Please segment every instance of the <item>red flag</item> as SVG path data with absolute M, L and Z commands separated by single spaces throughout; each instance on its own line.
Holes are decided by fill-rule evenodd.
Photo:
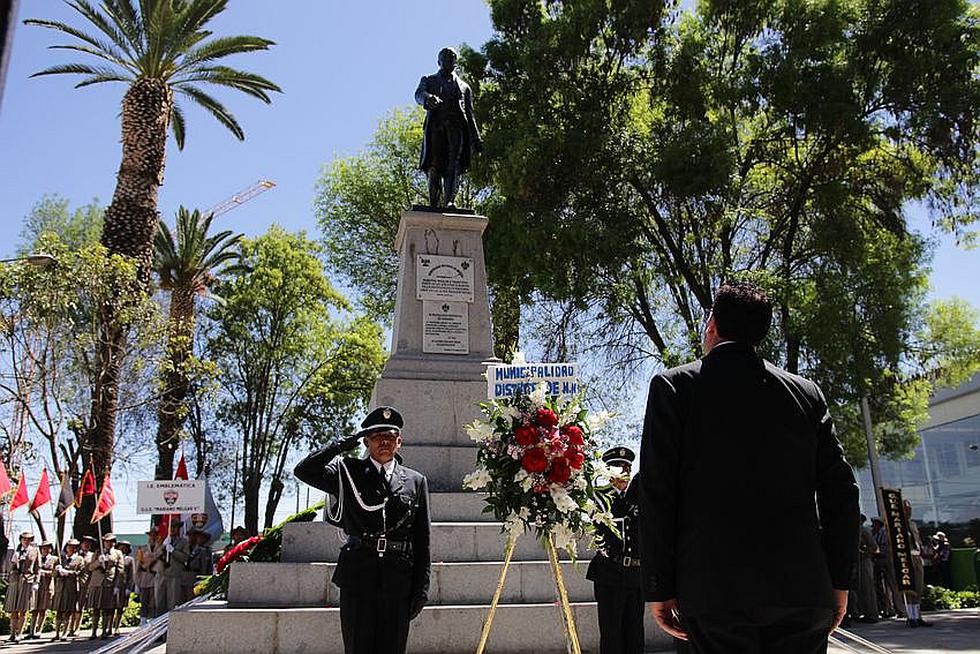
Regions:
M 6 496 L 13 488 L 5 467 L 2 461 L 0 461 L 0 498 Z
M 96 507 L 91 520 L 91 524 L 95 524 L 108 515 L 114 509 L 115 503 L 115 498 L 108 473 L 106 475 L 98 499 Z
M 181 519 L 181 514 L 166 514 L 161 520 L 157 527 L 157 534 L 159 539 L 166 539 L 169 535 L 169 529 L 170 523 L 172 518 Z M 174 477 L 174 479 L 189 480 L 185 457 L 181 454 Z
M 48 475 L 45 467 L 42 472 L 42 473 L 34 498 L 30 506 L 30 511 L 32 512 L 49 503 L 51 498 Z
M 90 467 L 85 472 L 78 490 L 75 501 L 76 506 L 80 506 L 84 497 L 88 495 L 95 495 L 97 491 L 95 479 Z
M 24 474 L 22 472 L 16 492 L 11 501 L 10 508 L 9 510 L 12 512 L 21 506 L 27 505 L 30 500 L 28 493 Z
M 185 458 L 183 453 L 178 463 L 177 470 L 174 476 L 174 479 L 188 480 L 189 478 Z

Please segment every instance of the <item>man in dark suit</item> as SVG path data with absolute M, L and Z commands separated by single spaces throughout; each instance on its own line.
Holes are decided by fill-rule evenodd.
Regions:
M 482 150 L 482 141 L 475 121 L 471 88 L 454 72 L 459 55 L 451 48 L 443 48 L 438 55 L 439 71 L 432 75 L 422 77 L 415 93 L 415 101 L 427 110 L 423 131 L 423 143 L 419 168 L 428 175 L 429 191 L 429 202 L 431 207 L 453 207 L 461 175 L 469 169 L 472 151 Z
M 755 350 L 769 331 L 773 307 L 762 290 L 746 282 L 720 287 L 707 322 L 702 359 L 654 376 L 651 382 L 641 446 L 641 552 L 645 596 L 659 625 L 672 636 L 690 640 L 695 653 L 749 652 L 799 654 L 826 652 L 827 638 L 846 613 L 847 592 L 858 549 L 859 525 L 858 489 L 835 432 L 824 396 L 815 384 L 764 361 Z M 763 527 L 775 537 L 760 540 L 751 525 Z
M 598 615 L 600 638 L 600 654 L 642 654 L 644 646 L 642 583 L 639 552 L 639 476 L 629 480 L 635 453 L 628 448 L 619 446 L 608 449 L 602 456 L 603 461 L 612 468 L 619 470 L 619 475 L 611 479 L 615 492 L 610 508 L 618 534 L 602 524 L 597 525 L 597 538 L 598 550 L 588 567 L 587 578 L 593 582 Z
M 410 623 L 422 610 L 427 600 L 430 575 L 430 522 L 427 482 L 423 475 L 398 463 L 396 454 L 401 445 L 402 416 L 392 407 L 379 407 L 368 414 L 356 435 L 309 455 L 294 470 L 297 478 L 336 497 L 336 503 L 327 510 L 327 520 L 345 529 L 348 539 L 340 554 L 333 581 L 339 588 L 342 632 L 346 654 L 400 654 L 406 651 Z M 369 453 L 365 459 L 338 456 L 356 446 L 362 439 Z

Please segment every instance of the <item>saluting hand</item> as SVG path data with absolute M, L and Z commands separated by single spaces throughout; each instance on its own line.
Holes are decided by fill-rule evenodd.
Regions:
M 676 599 L 670 599 L 663 602 L 651 602 L 651 614 L 660 628 L 670 636 L 683 640 L 688 640 L 689 636 L 680 623 L 678 609 L 678 604 Z

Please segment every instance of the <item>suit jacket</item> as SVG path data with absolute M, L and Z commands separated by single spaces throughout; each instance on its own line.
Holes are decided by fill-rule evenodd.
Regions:
M 635 560 L 640 560 L 639 526 L 640 496 L 640 474 L 631 480 L 626 492 L 614 494 L 610 510 L 619 531 L 619 536 L 603 524 L 597 525 L 597 538 L 599 550 L 590 563 L 587 573 L 587 578 L 595 583 L 630 588 L 640 588 L 642 582 L 641 571 L 639 567 L 623 565 L 625 556 Z
M 718 346 L 701 360 L 656 375 L 651 381 L 641 446 L 641 545 L 645 595 L 648 602 L 677 598 L 685 614 L 758 607 L 834 607 L 832 588 L 848 589 L 858 550 L 859 522 L 858 489 L 839 442 L 823 394 L 815 384 L 764 361 L 748 346 L 732 342 Z
M 346 593 L 397 598 L 410 598 L 423 602 L 427 600 L 430 577 L 430 521 L 427 482 L 423 475 L 396 462 L 386 485 L 371 460 L 336 456 L 352 445 L 357 439 L 348 439 L 310 455 L 297 466 L 294 473 L 297 478 L 336 497 L 340 494 L 343 484 L 343 503 L 339 523 L 350 538 L 341 551 L 332 581 Z M 388 552 L 382 557 L 372 548 L 359 547 L 358 541 L 363 538 L 375 538 L 382 535 L 392 541 L 403 541 L 411 544 L 411 552 Z M 386 501 L 384 511 L 365 511 L 357 501 L 352 483 L 365 506 L 376 506 Z M 351 478 L 340 469 L 343 464 Z
M 426 99 L 431 96 L 439 97 L 444 103 L 439 109 L 427 111 L 423 127 L 423 143 L 419 166 L 422 171 L 428 171 L 432 163 L 434 121 L 448 115 L 450 111 L 461 115 L 465 122 L 463 149 L 460 159 L 460 173 L 469 170 L 472 147 L 481 140 L 474 114 L 472 92 L 468 84 L 454 73 L 448 79 L 437 73 L 432 75 L 422 77 L 415 93 L 416 102 L 424 108 Z

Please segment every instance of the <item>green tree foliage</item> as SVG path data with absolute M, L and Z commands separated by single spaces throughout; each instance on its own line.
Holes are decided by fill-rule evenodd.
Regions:
M 910 202 L 927 206 L 935 223 L 966 238 L 976 217 L 980 36 L 976 11 L 962 0 L 941 0 L 927 5 L 909 0 L 699 2 L 696 13 L 679 13 L 659 2 L 612 3 L 592 1 L 537 3 L 526 0 L 490 0 L 496 34 L 479 52 L 467 51 L 465 66 L 478 81 L 489 166 L 482 171 L 497 190 L 490 213 L 495 232 L 511 244 L 507 276 L 520 281 L 522 290 L 573 303 L 593 320 L 590 336 L 627 351 L 629 361 L 649 354 L 668 366 L 695 355 L 714 288 L 724 279 L 751 276 L 769 288 L 777 302 L 777 322 L 766 352 L 784 367 L 816 377 L 845 415 L 863 395 L 870 395 L 885 454 L 904 455 L 915 441 L 915 419 L 932 386 L 927 365 L 957 354 L 948 332 L 923 330 L 928 313 L 924 298 L 929 249 L 906 225 Z M 862 437 L 845 416 L 844 433 L 854 450 Z M 913 354 L 920 346 L 948 353 L 924 361 Z M 920 332 L 937 338 L 928 347 L 918 342 Z
M 240 469 L 245 507 L 245 527 L 255 534 L 259 525 L 260 490 L 267 484 L 264 526 L 269 527 L 282 493 L 290 454 L 298 443 L 313 446 L 349 429 L 355 415 L 365 407 L 383 363 L 380 326 L 365 318 L 350 318 L 348 301 L 328 282 L 319 258 L 320 248 L 303 234 L 292 234 L 273 226 L 264 236 L 240 242 L 241 262 L 246 270 L 219 283 L 216 290 L 224 301 L 209 308 L 206 354 L 220 366 L 219 419 L 232 434 L 241 452 Z
M 50 253 L 57 262 L 44 267 L 21 263 L 0 265 L 0 321 L 4 324 L 0 341 L 0 409 L 7 469 L 30 464 L 34 470 L 43 463 L 52 467 L 57 480 L 62 473 L 78 477 L 92 457 L 79 437 L 89 429 L 90 403 L 83 390 L 92 388 L 99 372 L 96 356 L 101 336 L 99 329 L 100 313 L 107 298 L 117 295 L 118 320 L 130 336 L 121 366 L 126 381 L 120 391 L 120 415 L 125 426 L 155 401 L 152 381 L 159 360 L 163 323 L 156 303 L 142 294 L 122 294 L 136 279 L 136 268 L 131 259 L 109 255 L 96 239 L 84 239 L 80 248 L 66 242 L 47 226 L 68 227 L 69 238 L 92 232 L 78 217 L 99 215 L 89 207 L 72 213 L 61 202 L 55 212 L 44 201 L 40 205 L 45 220 L 28 220 L 28 226 L 41 225 L 45 227 L 26 250 Z M 124 428 L 123 442 L 130 442 Z M 138 438 L 145 436 L 140 428 Z

